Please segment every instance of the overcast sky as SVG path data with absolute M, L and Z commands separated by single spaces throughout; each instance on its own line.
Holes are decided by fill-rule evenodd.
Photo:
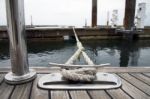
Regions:
M 91 23 L 91 4 L 92 0 L 24 0 L 25 2 L 25 21 L 27 25 L 30 24 L 31 24 L 31 17 L 32 15 L 34 25 L 69 25 L 82 26 L 85 24 L 85 20 L 87 20 L 87 24 L 90 25 Z M 125 0 L 98 0 L 98 25 L 105 25 L 107 20 L 107 13 L 109 10 L 110 14 L 110 18 L 111 16 L 111 14 L 112 10 L 117 9 L 119 12 L 119 24 L 123 24 L 124 11 L 125 5 Z M 6 25 L 6 19 L 5 4 L 5 0 L 0 0 L 0 25 Z M 150 17 L 149 18 L 150 12 L 150 0 L 137 0 L 137 4 L 140 2 L 145 2 L 147 3 L 146 18 L 145 24 L 148 25 L 150 25 L 150 21 L 149 23 Z

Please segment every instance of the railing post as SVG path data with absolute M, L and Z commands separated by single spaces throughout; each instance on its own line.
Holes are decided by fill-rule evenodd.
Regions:
M 10 45 L 10 51 L 11 65 L 12 71 L 7 74 L 6 73 L 5 80 L 6 82 L 12 84 L 18 84 L 27 82 L 33 80 L 36 76 L 36 72 L 32 70 L 29 70 L 28 60 L 27 56 L 27 52 L 25 36 L 25 26 L 24 9 L 24 0 L 6 0 L 6 4 L 7 18 L 8 30 Z

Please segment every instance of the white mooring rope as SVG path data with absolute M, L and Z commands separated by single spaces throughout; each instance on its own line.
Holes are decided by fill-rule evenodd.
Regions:
M 96 72 L 97 72 L 95 68 L 80 68 L 78 69 L 68 70 L 64 69 L 61 71 L 63 78 L 67 80 L 74 81 L 89 82 L 93 81 L 96 77 Z M 73 64 L 74 61 L 78 59 L 78 57 L 82 54 L 84 58 L 88 65 L 93 65 L 94 67 L 94 63 L 93 62 L 84 51 L 84 47 L 83 47 L 81 42 L 79 40 L 76 32 L 74 28 L 73 27 L 73 31 L 76 39 L 78 49 L 68 60 L 65 64 L 70 65 L 68 64 Z

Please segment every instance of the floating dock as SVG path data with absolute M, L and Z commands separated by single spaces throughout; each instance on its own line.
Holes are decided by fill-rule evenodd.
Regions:
M 34 81 L 24 84 L 16 85 L 7 85 L 9 84 L 5 83 L 4 78 L 5 74 L 11 70 L 8 68 L 1 68 L 0 71 L 0 99 L 150 99 L 150 67 L 104 67 L 98 70 L 101 72 L 108 72 L 117 74 L 121 79 L 122 83 L 122 85 L 119 89 L 99 90 L 43 90 L 37 87 L 37 85 L 39 78 L 45 75 L 50 73 L 59 72 L 59 70 L 56 70 L 44 67 L 38 68 L 36 67 L 32 69 L 34 69 L 38 72 L 37 77 Z
M 74 32 L 73 34 L 72 28 L 47 28 L 49 27 L 42 28 L 38 27 L 36 28 L 26 28 L 26 35 L 28 40 L 33 41 L 33 40 L 36 41 L 46 41 L 61 40 L 63 41 L 66 36 L 71 38 L 74 37 Z M 76 28 L 77 34 L 78 35 L 80 39 L 122 39 L 124 37 L 122 33 L 116 33 L 116 29 L 110 28 Z M 139 33 L 134 33 L 135 37 L 139 38 L 140 39 L 145 39 L 145 38 L 149 39 L 150 37 L 150 29 L 149 27 L 142 30 L 144 31 Z M 0 29 L 0 40 L 8 40 L 8 34 L 6 29 Z

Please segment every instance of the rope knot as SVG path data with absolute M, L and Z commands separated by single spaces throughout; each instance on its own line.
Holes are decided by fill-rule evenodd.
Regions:
M 81 82 L 91 82 L 96 79 L 96 69 L 94 68 L 79 68 L 81 69 L 69 70 L 63 69 L 61 73 L 62 73 L 64 79 L 69 80 L 67 81 Z

